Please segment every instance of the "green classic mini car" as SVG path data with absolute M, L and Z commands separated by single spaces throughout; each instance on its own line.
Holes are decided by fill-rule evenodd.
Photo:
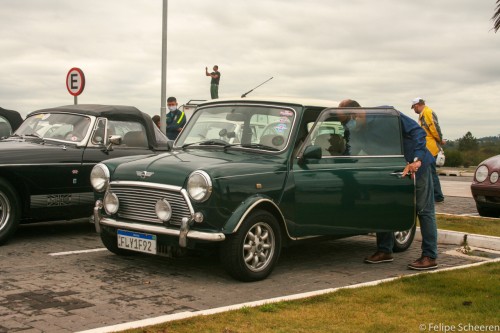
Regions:
M 383 231 L 394 232 L 396 252 L 406 250 L 412 242 L 415 231 L 414 181 L 409 177 L 401 177 L 406 162 L 403 156 L 399 113 L 391 108 L 324 108 L 338 103 L 331 102 L 255 99 L 213 100 L 200 105 L 173 145 L 169 152 L 156 155 L 131 156 L 104 161 L 92 168 L 91 179 L 97 198 L 94 210 L 94 223 L 105 246 L 115 254 L 145 253 L 157 255 L 165 254 L 173 246 L 185 248 L 202 248 L 208 244 L 218 244 L 222 264 L 230 275 L 242 281 L 261 280 L 268 276 L 276 264 L 282 248 L 294 241 L 312 237 L 327 236 L 337 238 Z M 348 122 L 363 114 L 384 124 L 380 131 L 365 133 L 349 130 Z

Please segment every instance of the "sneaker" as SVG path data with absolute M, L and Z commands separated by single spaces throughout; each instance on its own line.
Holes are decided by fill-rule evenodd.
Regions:
M 410 264 L 408 264 L 408 268 L 410 269 L 417 270 L 428 270 L 435 269 L 439 266 L 438 265 L 435 259 L 425 256 L 423 256 Z
M 444 202 L 444 198 L 437 198 L 439 199 L 435 199 L 435 203 L 443 203 Z
M 393 257 L 392 254 L 388 253 L 380 252 L 382 251 L 378 251 L 372 255 L 371 256 L 364 259 L 364 261 L 365 263 L 376 264 L 380 263 L 391 262 L 393 261 Z

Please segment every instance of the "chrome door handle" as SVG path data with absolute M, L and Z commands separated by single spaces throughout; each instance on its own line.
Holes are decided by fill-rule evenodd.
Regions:
M 400 172 L 393 172 L 390 174 L 399 178 L 403 178 L 403 173 L 402 171 Z

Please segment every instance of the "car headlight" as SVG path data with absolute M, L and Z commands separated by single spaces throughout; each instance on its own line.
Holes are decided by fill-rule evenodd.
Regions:
M 155 205 L 155 211 L 157 216 L 161 221 L 165 222 L 169 221 L 172 215 L 172 209 L 170 204 L 167 200 L 167 199 L 163 198 L 158 200 Z
M 103 192 L 107 189 L 109 182 L 110 174 L 108 169 L 104 164 L 100 163 L 96 165 L 95 165 L 92 170 L 90 176 L 90 180 L 91 184 L 95 191 L 99 192 Z
M 482 165 L 478 167 L 475 173 L 475 177 L 478 182 L 482 182 L 486 180 L 488 175 L 488 168 L 484 165 Z
M 210 177 L 206 172 L 199 170 L 192 172 L 189 178 L 187 184 L 187 191 L 192 200 L 199 202 L 203 202 L 207 200 L 210 196 L 212 191 L 212 183 Z
M 105 195 L 104 197 L 103 204 L 105 211 L 108 215 L 111 215 L 116 214 L 119 208 L 119 201 L 117 195 L 112 192 L 108 191 Z
M 492 183 L 496 183 L 498 181 L 499 177 L 499 173 L 495 171 L 496 172 L 492 172 L 492 174 L 490 176 L 490 182 Z

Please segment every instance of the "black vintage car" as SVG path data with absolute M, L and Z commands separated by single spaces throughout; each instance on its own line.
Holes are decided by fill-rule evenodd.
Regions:
M 90 181 L 90 172 L 95 164 L 110 158 L 152 153 L 169 149 L 168 140 L 153 123 L 150 116 L 130 106 L 82 105 L 71 105 L 40 110 L 30 113 L 14 134 L 0 141 L 0 244 L 5 243 L 14 232 L 20 223 L 79 218 L 91 215 L 94 201 L 94 197 Z
M 22 122 L 22 118 L 19 112 L 12 110 L 8 110 L 0 107 L 0 138 L 6 137 L 10 135 L 19 127 Z

